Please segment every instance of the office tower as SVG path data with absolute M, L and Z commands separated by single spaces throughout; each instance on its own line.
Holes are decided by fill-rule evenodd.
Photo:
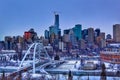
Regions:
M 88 28 L 88 42 L 93 44 L 94 42 L 94 29 L 92 28 Z
M 88 34 L 88 29 L 84 29 L 83 31 L 82 29 L 82 39 L 87 40 Z
M 96 29 L 95 30 L 95 37 L 101 36 L 100 35 L 100 29 L 98 28 Z
M 16 36 L 16 39 L 17 43 L 23 43 L 23 38 L 20 36 Z
M 55 26 L 50 26 L 49 29 L 49 31 L 50 43 L 53 43 L 55 38 L 54 27 Z
M 80 49 L 85 49 L 86 47 L 85 41 L 86 40 L 82 39 L 80 41 Z
M 102 39 L 99 35 L 97 38 L 96 36 L 95 43 L 96 44 L 99 46 L 100 46 L 100 43 Z
M 120 42 L 120 24 L 117 24 L 113 25 L 113 40 L 116 42 Z
M 46 29 L 44 33 L 45 39 L 49 39 L 49 31 L 47 30 Z
M 33 43 L 37 38 L 37 34 L 32 27 L 28 32 L 32 33 L 31 34 L 31 38 Z
M 55 38 L 54 27 L 53 25 L 49 27 L 49 31 L 50 43 L 53 43 Z
M 58 37 L 60 40 L 61 36 L 61 29 L 58 29 Z
M 55 13 L 55 16 L 54 25 L 50 26 L 49 28 L 49 37 L 54 34 L 55 35 L 55 39 L 59 39 L 61 36 L 61 29 L 59 27 L 59 14 Z M 47 35 L 48 33 L 48 32 L 46 33 Z M 46 31 L 45 30 L 45 32 L 46 32 Z
M 75 35 L 73 31 L 73 29 L 70 29 L 69 35 L 69 39 L 72 45 L 73 48 L 76 44 L 76 39 Z
M 105 37 L 105 33 L 103 32 L 101 32 L 99 36 L 95 38 L 95 42 L 99 47 L 104 48 L 102 47 L 106 45 L 106 44 L 105 40 L 106 42 Z
M 55 34 L 54 30 L 54 26 L 53 25 L 49 27 L 49 36 L 51 36 L 51 34 Z
M 102 48 L 106 47 L 106 40 L 104 40 L 102 39 L 100 43 L 100 47 Z
M 96 29 L 95 30 L 95 34 L 94 32 L 95 37 L 94 35 L 95 43 L 95 44 L 99 44 L 100 39 L 101 41 L 100 34 L 100 29 L 98 28 Z
M 101 39 L 105 40 L 105 32 L 101 32 L 100 35 Z
M 69 35 L 68 34 L 64 34 L 63 36 L 63 40 L 65 43 L 70 41 Z
M 61 29 L 59 29 L 59 14 L 55 13 L 55 19 L 53 27 L 54 25 L 54 32 L 56 36 L 60 37 L 61 35 Z
M 32 27 L 29 31 L 25 31 L 24 33 L 24 37 L 25 41 L 30 43 L 36 41 L 38 37 L 37 38 L 37 33 L 35 32 L 33 28 Z
M 70 29 L 67 29 L 63 31 L 63 34 L 69 34 Z
M 82 34 L 82 25 L 78 24 L 74 26 L 76 27 L 73 28 L 74 35 L 75 33 L 76 40 L 80 40 L 82 37 L 81 32 Z
M 4 39 L 5 43 L 5 49 L 7 50 L 11 50 L 12 48 L 12 38 L 9 36 L 5 36 L 5 41 Z
M 24 39 L 26 40 L 31 39 L 32 34 L 30 32 L 26 31 L 25 33 L 24 31 Z
M 54 26 L 58 28 L 59 30 L 59 14 L 55 13 L 55 21 Z

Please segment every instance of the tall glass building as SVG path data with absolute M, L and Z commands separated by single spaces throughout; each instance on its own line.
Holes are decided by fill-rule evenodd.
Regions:
M 45 39 L 49 39 L 49 31 L 47 30 L 46 29 L 44 33 Z
M 55 12 L 55 24 L 54 22 L 55 27 L 59 28 L 59 14 L 56 14 Z
M 49 27 L 49 36 L 54 33 L 55 35 L 54 29 L 54 25 L 53 25 Z
M 74 26 L 76 27 L 73 28 L 73 31 L 77 40 L 81 40 L 82 36 L 82 25 L 78 24 Z

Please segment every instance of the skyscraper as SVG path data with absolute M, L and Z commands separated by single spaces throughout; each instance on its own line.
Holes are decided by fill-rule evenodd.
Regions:
M 100 35 L 101 39 L 105 40 L 105 32 L 101 32 Z
M 11 36 L 5 36 L 5 49 L 7 50 L 11 50 L 12 48 L 12 40 Z
M 76 44 L 76 39 L 73 29 L 70 29 L 69 36 L 70 41 L 72 45 L 73 48 Z
M 31 36 L 32 36 L 30 32 L 26 31 L 25 33 L 24 31 L 24 39 L 27 40 L 31 38 Z
M 49 27 L 49 32 L 50 42 L 53 42 L 55 38 L 54 27 L 53 25 Z
M 46 29 L 44 33 L 45 39 L 49 39 L 49 31 L 47 30 Z
M 70 30 L 71 29 L 66 29 L 65 31 L 64 29 L 64 34 L 69 34 Z
M 88 28 L 88 42 L 90 43 L 94 43 L 94 29 L 92 28 Z
M 49 27 L 49 36 L 53 35 L 51 34 L 55 34 L 54 31 L 54 25 L 53 25 Z
M 54 22 L 55 28 L 56 26 L 59 30 L 59 14 L 55 13 L 55 24 Z
M 58 35 L 58 39 L 61 35 L 61 29 L 59 27 L 59 14 L 55 13 L 55 17 L 54 26 L 54 32 L 57 37 Z
M 82 29 L 82 39 L 87 40 L 88 33 L 88 29 L 84 29 L 83 31 Z
M 116 42 L 120 42 L 120 24 L 117 24 L 113 25 L 113 40 Z
M 98 28 L 96 29 L 95 30 L 95 37 L 101 36 L 100 35 L 100 29 Z
M 54 25 L 50 26 L 49 29 L 49 39 L 50 43 L 57 52 L 58 48 L 59 44 L 58 44 L 61 37 L 61 29 L 59 27 L 59 14 L 55 13 L 55 16 Z M 47 36 L 48 32 L 48 31 L 45 31 Z
M 82 37 L 81 32 L 82 34 L 82 25 L 78 24 L 74 26 L 76 27 L 73 28 L 74 35 L 75 33 L 76 40 L 80 40 Z
M 61 35 L 61 29 L 59 27 L 59 14 L 55 13 L 55 18 L 54 25 L 50 26 L 49 29 L 49 33 L 50 31 L 49 35 L 54 34 L 55 34 L 56 38 L 59 38 Z

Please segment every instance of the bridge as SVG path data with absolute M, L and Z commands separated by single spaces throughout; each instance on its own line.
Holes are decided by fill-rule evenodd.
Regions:
M 15 69 L 17 70 L 13 72 L 7 76 L 11 80 L 18 75 L 19 75 L 25 72 L 32 71 L 32 74 L 40 73 L 49 74 L 68 74 L 69 70 L 71 70 L 72 74 L 78 76 L 100 76 L 101 70 L 90 70 L 92 71 L 84 70 L 77 70 L 73 69 L 73 71 L 70 67 L 70 69 L 59 69 L 58 66 L 62 64 L 68 62 L 64 60 L 56 61 L 51 59 L 49 55 L 48 55 L 46 50 L 42 44 L 43 43 L 34 43 L 30 45 L 22 60 L 19 62 L 19 66 Z M 106 76 L 111 76 L 116 77 L 120 76 L 120 74 L 119 72 L 116 76 L 116 72 L 114 72 L 110 71 L 112 72 L 108 72 L 107 71 Z M 52 66 L 52 68 L 49 68 L 49 66 Z
M 49 73 L 45 71 L 44 68 L 51 65 L 59 65 L 65 62 L 63 61 L 56 61 L 52 60 L 48 54 L 47 53 L 47 52 L 42 43 L 35 43 L 31 44 L 29 48 L 25 54 L 22 60 L 21 59 L 19 66 L 15 69 L 17 70 L 13 72 L 6 77 L 11 77 L 11 79 L 18 75 L 28 71 L 32 71 L 32 74 L 36 74 L 36 68 L 40 67 L 39 68 L 39 71 L 42 73 L 48 74 Z M 26 64 L 27 62 L 27 66 Z

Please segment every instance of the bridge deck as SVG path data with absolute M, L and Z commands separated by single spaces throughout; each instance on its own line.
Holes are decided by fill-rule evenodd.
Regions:
M 87 75 L 92 76 L 100 76 L 101 74 L 101 70 L 77 70 L 73 69 L 75 70 L 71 70 L 72 74 L 78 76 L 89 76 Z M 68 74 L 69 70 L 65 69 L 45 69 L 46 71 L 52 74 Z M 120 73 L 109 71 L 110 72 L 106 72 L 106 76 L 116 77 L 120 77 Z

